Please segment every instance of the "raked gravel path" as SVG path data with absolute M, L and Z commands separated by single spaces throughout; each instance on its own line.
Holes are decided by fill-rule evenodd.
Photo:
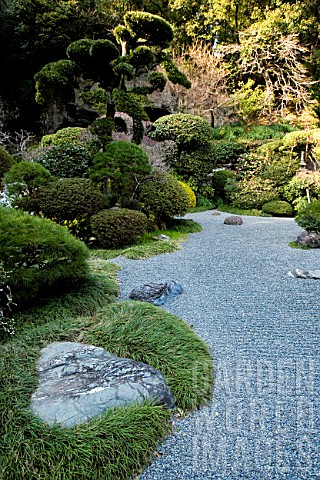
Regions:
M 185 292 L 162 308 L 176 314 L 193 326 L 195 332 L 209 345 L 212 355 L 215 379 L 212 402 L 207 406 L 176 423 L 174 434 L 168 437 L 159 448 L 161 456 L 139 476 L 140 480 L 311 480 L 320 479 L 319 446 L 319 355 L 320 281 L 291 278 L 286 274 L 293 269 L 320 269 L 320 251 L 295 249 L 288 246 L 301 230 L 292 219 L 252 217 L 243 217 L 243 226 L 224 226 L 223 221 L 228 214 L 214 216 L 209 212 L 187 215 L 203 225 L 203 232 L 191 235 L 180 251 L 139 261 L 118 257 L 115 261 L 123 267 L 119 275 L 122 298 L 126 299 L 132 289 L 149 282 L 180 281 Z

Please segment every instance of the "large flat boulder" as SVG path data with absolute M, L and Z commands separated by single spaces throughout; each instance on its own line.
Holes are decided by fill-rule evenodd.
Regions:
M 45 422 L 51 425 L 58 423 L 65 427 L 69 427 L 84 422 L 103 413 L 106 409 L 121 406 L 125 406 L 135 402 L 140 403 L 144 400 L 153 399 L 159 404 L 163 404 L 170 408 L 174 407 L 174 401 L 171 393 L 165 382 L 164 376 L 156 369 L 143 363 L 124 358 L 116 357 L 102 348 L 74 342 L 55 342 L 43 349 L 38 364 L 39 377 L 40 382 L 38 388 L 32 396 L 30 407 L 33 413 Z

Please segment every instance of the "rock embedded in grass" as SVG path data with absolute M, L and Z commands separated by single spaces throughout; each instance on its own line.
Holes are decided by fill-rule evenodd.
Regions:
M 320 234 L 314 232 L 310 232 L 304 231 L 297 237 L 297 242 L 298 244 L 303 246 L 307 246 L 311 248 L 320 248 Z
M 163 305 L 165 303 L 169 300 L 182 293 L 183 289 L 182 285 L 176 281 L 172 281 L 162 284 L 152 283 L 146 284 L 137 289 L 133 289 L 129 297 L 133 300 L 143 301 L 147 302 L 152 303 L 157 306 Z
M 60 424 L 65 427 L 71 427 L 77 424 L 82 423 L 102 414 L 107 409 L 153 399 L 158 405 L 165 405 L 169 408 L 174 407 L 174 400 L 170 390 L 166 385 L 164 376 L 156 369 L 146 364 L 125 358 L 116 357 L 102 348 L 74 342 L 54 342 L 43 349 L 38 364 L 40 383 L 36 391 L 32 396 L 30 407 L 33 413 L 49 425 Z

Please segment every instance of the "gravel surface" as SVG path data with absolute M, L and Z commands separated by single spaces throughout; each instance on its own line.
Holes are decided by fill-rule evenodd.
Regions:
M 123 267 L 119 277 L 122 298 L 127 299 L 132 289 L 149 282 L 180 281 L 185 292 L 161 308 L 179 316 L 193 326 L 195 332 L 209 345 L 212 355 L 215 379 L 212 402 L 207 406 L 176 423 L 174 434 L 168 437 L 159 448 L 161 456 L 139 476 L 140 480 L 183 480 L 187 479 L 226 480 L 307 480 L 320 479 L 319 441 L 319 352 L 320 280 L 299 279 L 288 276 L 288 272 L 296 268 L 309 270 L 320 269 L 319 250 L 305 250 L 289 248 L 288 243 L 295 240 L 301 230 L 292 219 L 252 217 L 242 217 L 244 222 L 241 226 L 223 225 L 223 219 L 230 214 L 212 215 L 211 211 L 187 215 L 203 225 L 203 232 L 191 235 L 180 251 L 139 261 L 118 257 L 115 261 Z

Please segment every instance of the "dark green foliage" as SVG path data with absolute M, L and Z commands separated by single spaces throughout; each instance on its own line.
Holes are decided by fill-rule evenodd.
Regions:
M 59 61 L 46 64 L 34 77 L 36 82 L 36 100 L 39 104 L 43 104 L 50 99 L 53 91 L 56 90 L 61 94 L 61 92 L 65 92 L 72 86 L 74 70 L 75 67 L 73 62 L 69 60 L 59 60 Z
M 139 199 L 142 204 L 142 210 L 148 215 L 153 215 L 156 219 L 165 220 L 176 215 L 182 216 L 187 212 L 189 205 L 189 197 L 182 185 L 181 186 L 176 178 L 169 174 L 153 174 L 150 181 L 141 186 L 139 194 Z
M 0 144 L 0 182 L 5 172 L 6 172 L 14 165 L 15 161 L 15 160 Z
M 123 61 L 118 63 L 114 66 L 114 70 L 115 74 L 120 76 L 122 75 L 126 76 L 127 80 L 131 80 L 133 78 L 134 74 L 134 67 L 128 63 Z
M 48 220 L 29 215 L 18 210 L 0 207 L 0 256 L 5 270 L 10 272 L 9 285 L 12 291 L 14 300 L 19 306 L 23 303 L 40 294 L 42 290 L 51 288 L 58 283 L 65 285 L 76 281 L 88 273 L 87 263 L 88 251 L 84 244 L 69 234 L 66 229 Z
M 43 166 L 37 162 L 20 161 L 22 162 L 14 164 L 9 171 L 7 171 L 3 178 L 3 182 L 6 186 L 9 195 L 25 195 L 30 194 L 36 189 L 49 183 L 54 180 L 53 175 Z
M 228 180 L 235 177 L 235 173 L 233 171 L 227 170 L 220 170 L 213 172 L 212 177 L 212 183 L 211 183 L 214 190 L 214 194 L 215 198 L 219 198 L 225 201 L 226 197 L 225 187 Z
M 42 187 L 25 199 L 21 199 L 21 206 L 26 210 L 30 211 L 41 212 L 48 218 L 56 219 L 58 221 L 79 219 L 85 215 L 92 215 L 107 207 L 107 200 L 105 195 L 99 191 L 95 184 L 90 179 L 72 178 L 63 178 L 55 181 L 46 186 Z
M 114 141 L 106 146 L 105 152 L 100 152 L 95 156 L 92 167 L 89 172 L 90 177 L 98 182 L 102 182 L 105 190 L 116 202 L 120 203 L 124 200 L 133 199 L 135 192 L 142 178 L 151 173 L 151 167 L 148 161 L 148 157 L 142 148 L 132 143 L 125 141 Z
M 239 139 L 243 140 L 256 140 L 279 139 L 283 137 L 287 133 L 295 130 L 294 128 L 287 124 L 257 125 L 259 126 L 248 126 L 236 124 L 237 125 L 226 125 L 219 127 L 214 128 L 212 134 L 214 139 L 218 140 L 222 140 L 235 141 Z
M 126 122 L 122 117 L 116 116 L 114 118 L 115 127 L 115 131 L 119 132 L 123 132 L 127 133 L 127 131 L 128 131 Z
M 60 178 L 79 177 L 85 176 L 91 163 L 91 156 L 87 149 L 80 145 L 64 143 L 49 148 L 48 150 L 41 153 L 38 158 L 38 162 L 46 168 L 53 175 Z
M 84 73 L 88 71 L 88 65 L 91 64 L 90 51 L 93 41 L 93 40 L 86 38 L 78 40 L 69 44 L 66 50 L 67 55 L 70 60 L 74 62 L 79 73 Z
M 103 39 L 99 39 L 97 40 L 93 40 L 91 44 L 90 53 L 91 57 L 94 64 L 100 64 L 109 63 L 119 57 L 120 54 L 118 49 L 114 43 L 109 40 Z
M 298 171 L 300 167 L 298 157 L 286 152 L 281 153 L 273 156 L 273 159 L 270 164 L 266 166 L 261 174 L 262 178 L 271 180 L 276 187 L 281 187 L 287 184 Z
M 295 219 L 298 225 L 304 229 L 309 232 L 315 232 L 320 233 L 320 200 L 311 202 L 301 209 Z
M 235 163 L 241 154 L 245 153 L 245 149 L 244 145 L 236 142 L 224 141 L 220 141 L 218 142 L 212 142 L 212 146 L 215 158 L 215 164 L 221 165 Z
M 157 46 L 164 48 L 168 47 L 171 43 L 173 39 L 173 31 L 171 25 L 161 17 L 146 12 L 136 11 L 126 12 L 124 16 L 124 25 L 128 28 L 135 40 L 142 39 L 150 45 Z M 127 38 L 128 36 L 128 30 L 122 30 L 122 33 L 118 28 L 117 35 L 121 38 L 124 33 Z
M 132 51 L 131 56 L 130 62 L 135 68 L 139 68 L 141 66 L 149 66 L 153 64 L 155 60 L 155 55 L 151 48 L 146 46 L 139 46 Z
M 164 116 L 155 121 L 153 125 L 153 130 L 150 136 L 154 139 L 159 141 L 168 140 L 173 140 L 177 145 L 180 150 L 189 150 L 207 146 L 211 139 L 211 127 L 204 119 L 198 116 L 187 114 L 173 114 Z
M 100 321 L 92 330 L 85 333 L 85 341 L 102 347 L 121 357 L 128 357 L 138 361 L 144 362 L 158 369 L 165 375 L 167 382 L 173 393 L 178 407 L 184 411 L 200 407 L 210 399 L 212 383 L 212 362 L 208 348 L 203 341 L 199 339 L 189 326 L 179 318 L 152 305 L 135 301 L 123 302 L 106 307 L 100 315 Z
M 97 136 L 97 139 L 101 146 L 103 150 L 107 147 L 105 146 L 112 141 L 112 132 L 115 128 L 115 124 L 113 119 L 109 117 L 103 118 L 98 118 L 91 124 L 90 129 L 91 133 Z
M 191 87 L 191 83 L 188 79 L 185 74 L 180 71 L 169 56 L 167 54 L 161 63 L 161 66 L 165 71 L 169 80 L 174 84 L 178 84 L 188 89 Z
M 135 242 L 142 233 L 147 229 L 148 221 L 147 217 L 141 212 L 125 209 L 110 209 L 108 210 L 103 210 L 91 217 L 90 221 L 92 232 L 96 240 L 97 246 L 104 248 L 117 248 L 129 245 Z
M 113 90 L 113 98 L 115 105 L 115 107 L 118 112 L 122 112 L 126 113 L 133 118 L 134 117 L 138 118 L 141 120 L 150 120 L 143 107 L 144 99 L 140 96 L 136 94 L 127 92 L 120 90 Z
M 267 203 L 262 206 L 262 211 L 266 213 L 270 214 L 274 216 L 292 216 L 293 214 L 293 208 L 288 202 L 284 201 L 276 200 L 277 201 L 272 201 Z
M 156 90 L 160 91 L 163 91 L 167 82 L 166 77 L 160 72 L 153 72 L 149 75 L 148 79 L 152 87 L 153 92 L 154 91 Z
M 182 151 L 178 158 L 172 158 L 172 163 L 168 157 L 167 163 L 175 170 L 175 172 L 185 180 L 192 179 L 192 184 L 198 192 L 197 187 L 200 187 L 203 183 L 207 181 L 207 176 L 211 173 L 215 163 L 215 159 L 211 149 L 211 145 L 209 142 L 206 148 L 200 148 L 193 151 Z

